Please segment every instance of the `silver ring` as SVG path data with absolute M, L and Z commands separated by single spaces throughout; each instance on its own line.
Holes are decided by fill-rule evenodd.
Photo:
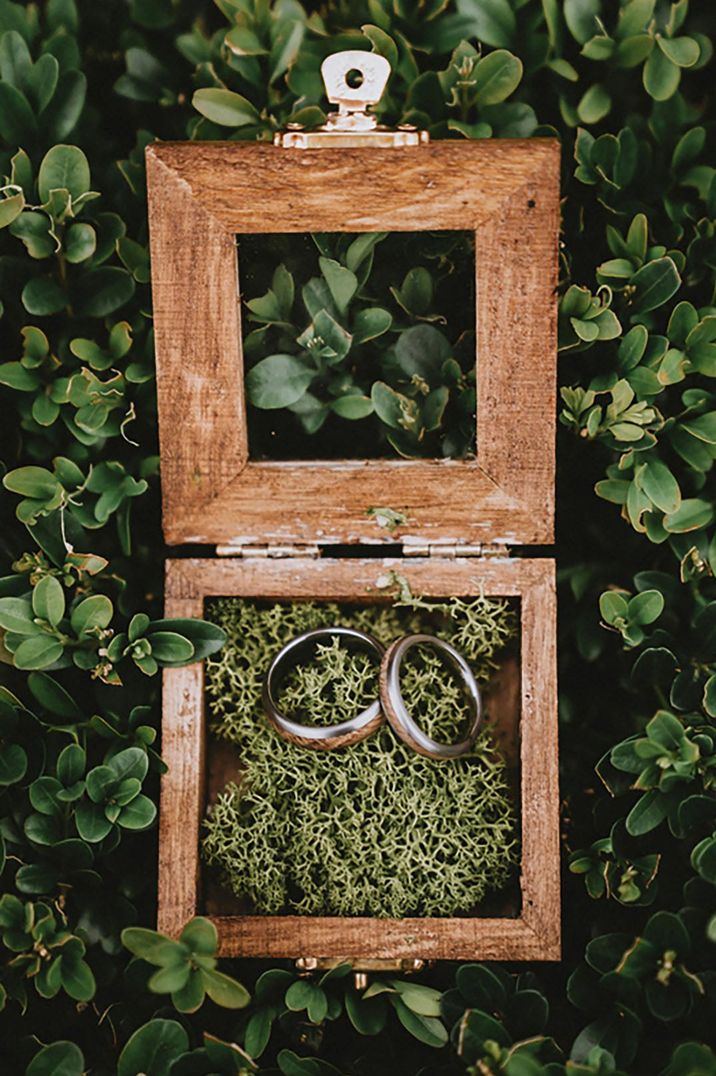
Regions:
M 453 647 L 442 639 L 426 634 L 413 634 L 399 639 L 390 646 L 383 657 L 380 678 L 380 694 L 383 710 L 388 721 L 398 736 L 418 753 L 428 757 L 443 759 L 454 758 L 465 754 L 471 750 L 478 733 L 482 717 L 482 705 L 480 691 L 472 671 L 463 656 Z M 466 738 L 456 744 L 443 744 L 434 740 L 421 730 L 406 708 L 400 685 L 400 671 L 403 658 L 408 650 L 418 645 L 428 645 L 444 654 L 461 679 L 470 703 L 471 710 L 470 723 Z
M 282 737 L 296 744 L 316 750 L 328 750 L 350 745 L 370 736 L 385 721 L 379 698 L 352 718 L 331 726 L 310 726 L 301 724 L 285 716 L 279 708 L 277 698 L 282 680 L 304 654 L 313 650 L 319 642 L 339 638 L 349 650 L 361 650 L 371 652 L 380 662 L 386 650 L 372 635 L 346 627 L 332 627 L 308 631 L 294 638 L 280 650 L 271 663 L 264 678 L 262 694 L 262 705 L 268 719 Z

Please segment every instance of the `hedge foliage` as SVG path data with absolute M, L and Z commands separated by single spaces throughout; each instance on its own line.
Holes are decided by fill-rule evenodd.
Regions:
M 532 1076 L 563 1073 L 715 1073 L 716 1059 L 707 1042 L 714 1024 L 716 916 L 716 586 L 716 502 L 712 474 L 716 440 L 716 302 L 716 191 L 711 57 L 716 15 L 708 2 L 653 0 L 328 0 L 312 12 L 294 0 L 115 0 L 18 4 L 0 0 L 0 136 L 3 140 L 0 257 L 4 482 L 0 616 L 8 684 L 0 697 L 3 869 L 1 906 L 4 1064 L 12 1073 L 228 1073 L 253 1070 L 293 1073 L 466 1072 Z M 565 956 L 561 966 L 511 969 L 483 965 L 437 966 L 420 982 L 381 980 L 359 995 L 342 973 L 312 982 L 283 969 L 231 968 L 248 985 L 253 1000 L 239 1019 L 232 1011 L 247 1000 L 234 978 L 216 970 L 212 930 L 200 919 L 174 944 L 137 925 L 153 920 L 155 844 L 152 827 L 158 775 L 156 671 L 215 650 L 222 639 L 200 623 L 162 621 L 159 573 L 158 477 L 143 149 L 153 138 L 266 139 L 289 118 L 311 125 L 324 116 L 318 67 L 326 53 L 347 47 L 375 48 L 394 65 L 380 118 L 426 125 L 435 139 L 557 135 L 563 146 L 563 229 L 560 334 L 562 384 L 559 547 L 562 588 L 561 706 L 565 850 Z

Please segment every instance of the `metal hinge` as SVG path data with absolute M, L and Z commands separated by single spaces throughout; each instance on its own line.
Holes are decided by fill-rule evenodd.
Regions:
M 319 545 L 299 545 L 246 544 L 242 545 L 220 545 L 216 547 L 216 556 L 224 556 L 267 559 L 294 558 L 315 559 L 320 557 L 321 551 Z
M 483 543 L 416 543 L 410 542 L 403 545 L 403 552 L 406 557 L 430 557 L 453 558 L 467 557 L 480 558 L 507 558 L 510 554 L 509 546 L 503 544 Z
M 317 971 L 326 971 L 349 962 L 354 973 L 364 975 L 370 972 L 379 973 L 401 973 L 406 975 L 415 974 L 423 970 L 428 966 L 428 962 L 422 958 L 366 959 L 352 959 L 300 957 L 295 960 L 295 966 L 300 975 L 308 975 Z

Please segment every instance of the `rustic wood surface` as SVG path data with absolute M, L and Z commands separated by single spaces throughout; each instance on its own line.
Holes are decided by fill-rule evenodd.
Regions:
M 184 559 L 167 562 L 167 617 L 201 615 L 206 597 L 233 596 L 290 600 L 387 601 L 393 598 L 384 588 L 388 572 L 401 572 L 415 592 L 434 597 L 483 593 L 520 598 L 521 618 L 520 753 L 520 791 L 522 839 L 521 878 L 522 907 L 518 917 L 383 920 L 379 919 L 241 915 L 212 917 L 220 934 L 220 952 L 225 956 L 348 958 L 358 964 L 367 959 L 559 959 L 560 950 L 560 900 L 554 562 L 523 559 L 432 559 L 323 559 L 306 561 L 246 559 Z M 159 928 L 175 936 L 189 917 L 203 909 L 199 857 L 199 831 L 205 803 L 205 751 L 206 739 L 203 664 L 165 670 L 162 751 L 170 770 L 162 779 L 160 833 Z
M 438 142 L 409 149 L 286 150 L 250 143 L 157 143 L 147 148 L 147 159 L 164 526 L 168 543 L 355 542 L 406 540 L 534 544 L 553 540 L 553 514 L 557 248 L 559 213 L 559 147 L 551 140 Z M 474 229 L 476 236 L 476 333 L 478 444 L 476 461 L 307 461 L 257 462 L 249 459 L 244 395 L 237 234 L 263 232 L 421 230 Z M 407 522 L 390 533 L 378 526 L 369 509 L 388 506 L 404 514 Z

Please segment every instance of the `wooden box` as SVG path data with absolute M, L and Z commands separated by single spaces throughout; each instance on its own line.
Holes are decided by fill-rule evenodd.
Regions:
M 520 893 L 483 916 L 402 920 L 248 915 L 237 910 L 208 884 L 199 858 L 200 825 L 208 802 L 225 776 L 225 758 L 206 733 L 203 665 L 165 671 L 161 751 L 169 767 L 161 791 L 158 926 L 174 935 L 193 914 L 209 914 L 219 929 L 220 952 L 226 956 L 349 959 L 357 966 L 418 959 L 558 959 L 560 951 L 560 919 L 554 563 L 546 557 L 510 556 L 509 546 L 549 545 L 553 540 L 557 240 L 559 215 L 559 149 L 551 140 L 434 143 L 409 148 L 287 149 L 255 143 L 157 144 L 147 150 L 164 527 L 170 545 L 207 547 L 206 557 L 180 556 L 166 563 L 166 616 L 203 616 L 205 600 L 218 596 L 378 602 L 388 600 L 377 583 L 386 570 L 399 570 L 417 594 L 514 596 L 520 608 L 520 659 L 500 672 L 488 696 L 488 710 L 514 782 L 521 828 Z M 245 411 L 236 235 L 243 233 L 467 229 L 475 232 L 477 406 L 479 435 L 476 456 L 467 460 L 258 461 L 250 458 Z M 375 507 L 391 507 L 404 522 L 386 530 Z M 346 546 L 359 546 L 350 556 L 332 555 Z

